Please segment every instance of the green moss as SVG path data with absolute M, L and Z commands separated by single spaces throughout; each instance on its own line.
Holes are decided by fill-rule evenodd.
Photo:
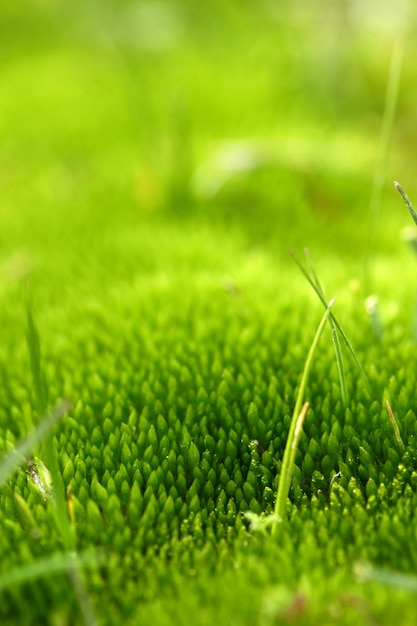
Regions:
M 397 234 L 409 216 L 397 206 L 394 190 L 383 189 L 384 225 L 375 235 L 373 267 L 381 336 L 377 339 L 363 305 L 363 258 L 370 252 L 365 212 L 378 139 L 377 113 L 383 101 L 388 64 L 386 32 L 376 37 L 363 15 L 359 23 L 336 11 L 318 27 L 313 10 L 300 20 L 292 4 L 284 1 L 280 18 L 269 3 L 215 2 L 209 5 L 190 3 L 124 3 L 93 14 L 76 2 L 68 14 L 52 3 L 20 9 L 7 1 L 0 7 L 0 120 L 1 249 L 0 254 L 0 460 L 0 554 L 1 624 L 195 624 L 389 624 L 414 625 L 417 619 L 416 587 L 417 425 L 415 406 L 417 355 L 412 336 L 415 269 Z M 310 407 L 298 445 L 286 508 L 287 521 L 272 538 L 269 531 L 298 384 L 322 306 L 286 255 L 288 246 L 300 249 L 309 244 L 326 293 L 337 295 L 334 314 L 352 341 L 368 382 L 349 358 L 336 361 L 330 335 L 325 330 L 304 392 Z M 404 90 L 390 163 L 416 197 L 413 181 L 415 110 L 407 104 L 414 73 L 411 53 L 404 61 Z M 40 489 L 33 463 L 62 479 L 58 517 L 50 492 Z M 23 282 L 30 276 L 35 313 L 25 322 Z M 147 33 L 160 26 L 152 41 L 162 49 L 146 49 Z M 30 358 L 25 345 L 25 327 L 32 329 Z M 390 400 L 400 439 L 385 409 Z M 43 421 L 47 399 L 54 419 Z M 353 74 L 345 68 L 360 68 L 367 80 Z M 334 36 L 335 42 L 321 36 L 324 27 Z M 70 525 L 71 555 L 64 525 Z M 249 528 L 255 518 L 262 533 Z

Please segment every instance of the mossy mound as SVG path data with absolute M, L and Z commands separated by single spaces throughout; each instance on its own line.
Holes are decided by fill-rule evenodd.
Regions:
M 42 421 L 26 343 L 25 292 L 29 281 L 51 409 L 67 398 L 72 407 L 52 430 L 81 574 L 79 579 L 50 491 L 44 441 L 25 457 L 0 491 L 0 623 L 7 625 L 128 624 L 179 625 L 377 624 L 411 626 L 417 623 L 415 513 L 417 503 L 416 396 L 417 348 L 413 338 L 415 267 L 398 234 L 410 219 L 394 189 L 382 189 L 380 223 L 366 215 L 378 146 L 391 43 L 398 20 L 408 21 L 406 7 L 396 8 L 396 19 L 377 27 L 355 3 L 325 14 L 319 4 L 301 16 L 294 3 L 283 0 L 280 14 L 271 2 L 190 2 L 142 2 L 72 3 L 69 12 L 60 3 L 27 1 L 25 9 L 10 1 L 0 6 L 0 245 L 0 460 Z M 303 366 L 323 308 L 286 252 L 308 245 L 328 297 L 336 296 L 334 312 L 353 344 L 369 380 L 369 390 L 345 350 L 347 405 L 343 402 L 332 344 L 327 329 L 316 353 L 305 396 L 310 405 L 296 456 L 285 521 L 272 537 L 262 522 L 273 511 L 284 451 Z M 403 68 L 404 86 L 386 179 L 400 177 L 413 199 L 415 106 L 409 106 L 415 74 L 411 42 Z M 379 299 L 378 324 L 373 324 L 363 305 L 371 285 Z M 399 426 L 399 440 L 386 410 L 389 399 Z M 251 527 L 246 511 L 258 514 L 258 529 Z
M 70 486 L 79 552 L 102 548 L 104 561 L 96 570 L 85 569 L 86 586 L 101 623 L 126 620 L 163 623 L 212 622 L 219 602 L 225 624 L 235 611 L 238 623 L 248 623 L 271 611 L 262 623 L 272 623 L 288 610 L 300 611 L 299 623 L 313 623 L 318 615 L 330 623 L 334 612 L 340 614 L 340 623 L 349 623 L 351 614 L 381 615 L 394 597 L 392 589 L 379 586 L 371 592 L 358 581 L 354 568 L 362 561 L 393 571 L 412 572 L 417 554 L 413 549 L 413 519 L 417 485 L 415 433 L 417 426 L 412 407 L 414 391 L 409 381 L 416 357 L 413 344 L 404 342 L 407 366 L 386 384 L 385 377 L 372 365 L 376 354 L 391 358 L 397 348 L 387 337 L 383 350 L 374 339 L 370 352 L 360 352 L 374 395 L 369 398 L 352 365 L 347 364 L 347 381 L 351 399 L 348 409 L 342 406 L 332 346 L 328 335 L 323 336 L 306 394 L 311 404 L 297 454 L 288 510 L 289 518 L 274 538 L 253 535 L 243 512 L 271 514 L 299 376 L 315 328 L 291 314 L 288 296 L 272 309 L 268 303 L 269 288 L 253 286 L 232 294 L 222 283 L 192 287 L 185 293 L 171 286 L 124 301 L 122 295 L 114 311 L 96 306 L 84 313 L 91 323 L 69 330 L 69 335 L 47 348 L 51 330 L 44 333 L 45 365 L 51 400 L 61 395 L 76 399 L 73 408 L 57 427 L 54 437 L 66 488 Z M 2 563 L 6 571 L 64 549 L 47 501 L 25 465 L 2 491 Z M 68 577 L 62 573 L 3 591 L 2 612 L 5 620 L 35 623 L 48 621 L 66 623 L 78 605 Z M 24 431 L 31 399 L 26 379 L 9 373 L 3 423 L 7 426 L 3 446 Z M 384 394 L 398 394 L 395 404 L 406 452 L 400 452 L 383 402 Z M 312 303 L 311 322 L 320 315 L 319 304 Z M 358 317 L 363 327 L 367 319 Z

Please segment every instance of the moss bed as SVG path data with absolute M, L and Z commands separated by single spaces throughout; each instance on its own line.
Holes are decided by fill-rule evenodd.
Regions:
M 52 497 L 37 484 L 45 459 L 44 441 L 27 456 L 0 491 L 0 621 L 2 625 L 118 624 L 259 626 L 335 624 L 414 625 L 417 621 L 417 421 L 416 416 L 417 344 L 413 336 L 415 263 L 398 234 L 410 219 L 394 189 L 383 188 L 381 221 L 369 221 L 367 210 L 381 122 L 371 103 L 383 101 L 389 55 L 368 55 L 375 34 L 357 23 L 330 63 L 319 41 L 313 14 L 304 20 L 289 8 L 285 25 L 266 2 L 262 9 L 249 2 L 196 10 L 193 3 L 138 3 L 137 24 L 146 26 L 146 10 L 162 11 L 158 18 L 179 41 L 164 51 L 133 47 L 122 38 L 134 2 L 93 13 L 78 4 L 70 14 L 52 4 L 29 3 L 25 16 L 7 2 L 0 11 L 6 24 L 0 80 L 2 94 L 0 134 L 1 244 L 0 257 L 0 460 L 42 421 L 33 388 L 26 337 L 25 294 L 29 281 L 50 408 L 67 398 L 72 406 L 52 431 L 81 568 L 80 585 L 74 584 Z M 368 390 L 345 349 L 348 406 L 343 405 L 329 330 L 322 335 L 304 397 L 310 404 L 296 456 L 285 520 L 275 534 L 251 528 L 245 512 L 266 516 L 273 512 L 283 456 L 300 377 L 323 308 L 286 251 L 290 246 L 300 251 L 308 244 L 327 296 L 336 296 L 335 315 L 346 330 L 369 380 Z M 409 86 L 416 71 L 406 58 L 400 120 L 387 175 L 413 177 L 412 141 L 396 152 L 406 128 L 415 127 Z M 375 78 L 372 87 L 337 84 L 334 69 L 347 67 L 354 58 Z M 371 288 L 378 297 L 378 319 L 369 317 L 362 305 Z M 398 442 L 385 405 L 390 400 L 404 447 Z M 372 137 L 363 131 L 371 119 Z M 411 181 L 408 195 L 417 197 Z M 275 80 L 286 70 L 287 81 Z

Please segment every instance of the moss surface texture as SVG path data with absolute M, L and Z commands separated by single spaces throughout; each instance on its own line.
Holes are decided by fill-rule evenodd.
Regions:
M 49 625 L 258 626 L 300 625 L 411 626 L 417 623 L 417 346 L 415 225 L 391 181 L 398 179 L 416 204 L 416 16 L 406 2 L 393 11 L 390 2 L 355 3 L 338 8 L 315 1 L 297 9 L 289 2 L 79 2 L 25 1 L 23 6 L 7 0 L 0 7 L 0 617 L 1 626 Z M 336 357 L 329 326 L 325 327 L 314 356 L 302 401 L 310 403 L 296 450 L 284 517 L 273 517 L 287 439 L 306 360 L 325 308 L 287 251 L 292 248 L 311 276 L 310 258 L 337 321 L 344 328 L 367 379 L 340 338 L 343 367 Z M 400 230 L 410 227 L 406 246 Z

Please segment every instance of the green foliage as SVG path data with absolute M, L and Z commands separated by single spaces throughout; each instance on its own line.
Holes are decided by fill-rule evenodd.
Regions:
M 63 540 L 66 551 L 71 552 L 75 551 L 75 538 L 73 530 L 70 526 L 64 487 L 62 476 L 58 461 L 58 453 L 50 435 L 46 432 L 44 440 L 45 458 L 51 478 L 52 491 L 51 498 L 55 506 L 54 516 Z M 28 299 L 27 306 L 27 341 L 36 406 L 40 414 L 46 413 L 47 407 L 47 388 L 45 379 L 41 364 L 41 353 L 39 335 L 33 317 L 31 305 Z
M 27 462 L 27 458 L 32 451 L 42 442 L 55 423 L 68 411 L 70 404 L 64 401 L 44 417 L 35 430 L 26 437 L 16 448 L 12 450 L 0 464 L 0 487 L 3 487 L 11 477 L 14 471 L 21 465 Z
M 331 300 L 327 306 L 326 310 L 318 327 L 309 351 L 306 360 L 297 395 L 297 399 L 295 405 L 284 453 L 278 490 L 274 513 L 281 522 L 285 520 L 286 510 L 286 502 L 290 488 L 296 453 L 303 426 L 305 415 L 308 409 L 308 403 L 305 403 L 303 407 L 304 395 L 313 361 L 315 352 L 318 346 L 319 340 L 325 325 L 330 315 L 334 300 Z M 276 532 L 278 527 L 274 526 L 273 532 Z
M 196 624 L 402 624 L 416 624 L 415 579 L 417 556 L 414 521 L 417 499 L 415 390 L 417 358 L 410 331 L 415 270 L 396 235 L 407 218 L 382 183 L 377 188 L 384 228 L 375 230 L 373 288 L 378 297 L 378 320 L 364 313 L 363 267 L 370 239 L 364 212 L 377 156 L 380 128 L 384 127 L 380 166 L 388 177 L 399 171 L 413 193 L 416 114 L 408 90 L 415 82 L 413 40 L 406 49 L 398 95 L 399 61 L 393 62 L 385 111 L 383 105 L 396 24 L 413 24 L 405 6 L 384 22 L 389 2 L 382 2 L 378 23 L 365 7 L 343 3 L 324 13 L 316 0 L 301 14 L 297 3 L 246 2 L 125 2 L 89 3 L 5 2 L 0 5 L 0 176 L 2 237 L 0 255 L 0 623 L 5 624 Z M 271 537 L 277 490 L 293 415 L 302 415 L 297 389 L 316 323 L 327 292 L 337 293 L 338 314 L 328 316 L 333 343 L 321 341 L 305 387 L 310 412 L 291 449 L 292 476 L 286 484 L 286 520 Z M 305 282 L 288 260 L 287 249 L 308 244 L 320 262 L 320 282 L 310 261 L 304 270 L 316 294 L 309 294 Z M 22 306 L 22 285 L 30 275 L 37 315 Z M 386 159 L 396 97 L 398 114 L 392 134 L 392 154 Z M 380 323 L 383 333 L 378 338 L 369 323 Z M 388 398 L 395 418 L 389 421 L 385 407 Z

